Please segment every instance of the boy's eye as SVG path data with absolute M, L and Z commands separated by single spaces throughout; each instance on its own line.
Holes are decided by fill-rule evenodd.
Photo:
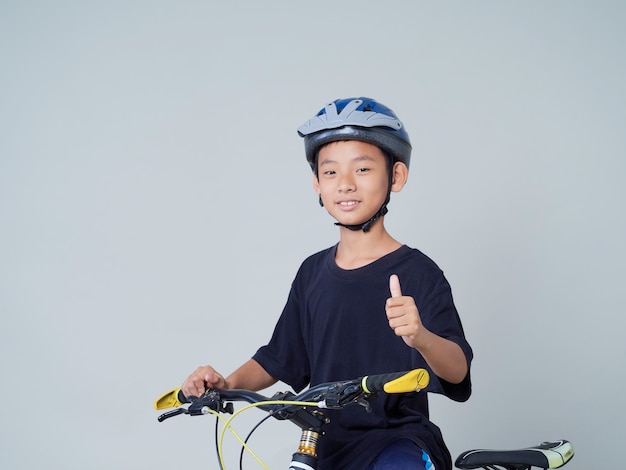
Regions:
M 326 175 L 334 175 L 335 173 L 335 171 L 333 170 L 328 170 L 323 173 Z
M 357 173 L 361 173 L 369 171 L 369 168 L 359 168 L 357 171 Z

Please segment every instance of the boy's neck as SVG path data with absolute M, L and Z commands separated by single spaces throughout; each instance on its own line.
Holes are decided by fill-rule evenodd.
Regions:
M 400 247 L 401 243 L 391 237 L 384 227 L 383 223 L 376 223 L 368 232 L 358 231 L 352 231 L 346 228 L 340 228 L 340 240 L 336 250 L 335 261 L 338 266 L 343 269 L 356 269 L 371 263 L 384 256 L 394 251 Z

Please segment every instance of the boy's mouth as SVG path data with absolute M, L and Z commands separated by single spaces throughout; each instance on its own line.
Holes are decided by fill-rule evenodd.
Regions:
M 350 210 L 356 207 L 359 203 L 359 201 L 355 200 L 348 200 L 344 201 L 339 201 L 337 204 L 340 208 L 346 210 Z

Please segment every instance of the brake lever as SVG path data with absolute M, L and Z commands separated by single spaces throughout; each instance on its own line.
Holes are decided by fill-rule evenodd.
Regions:
M 163 422 L 166 419 L 182 414 L 188 414 L 190 413 L 186 409 L 181 407 L 171 411 L 165 413 L 159 416 L 158 419 L 159 422 Z
M 356 404 L 365 408 L 366 412 L 369 413 L 372 411 L 371 405 L 369 401 L 363 398 L 357 398 L 354 402 Z
M 188 414 L 195 416 L 208 414 L 212 410 L 216 412 L 233 414 L 234 410 L 234 407 L 232 403 L 224 403 L 218 391 L 213 389 L 209 389 L 191 403 L 187 409 Z

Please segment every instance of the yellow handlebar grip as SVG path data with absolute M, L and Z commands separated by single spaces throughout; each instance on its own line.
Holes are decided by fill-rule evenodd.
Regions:
M 157 399 L 154 403 L 154 408 L 157 410 L 162 410 L 162 409 L 178 407 L 184 404 L 178 400 L 178 393 L 180 390 L 180 388 L 176 388 L 167 392 Z
M 415 369 L 398 378 L 384 384 L 383 389 L 386 393 L 403 393 L 419 391 L 425 388 L 429 383 L 429 374 L 427 370 L 423 369 Z

